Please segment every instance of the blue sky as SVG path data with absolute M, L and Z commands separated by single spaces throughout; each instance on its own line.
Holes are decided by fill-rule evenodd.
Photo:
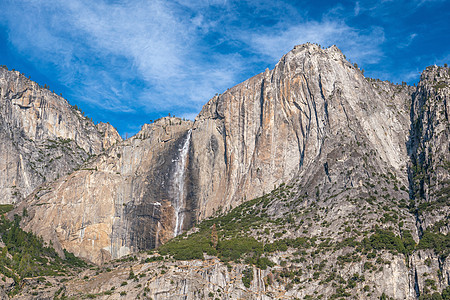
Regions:
M 417 83 L 422 70 L 428 65 L 450 63 L 450 1 L 437 0 L 381 1 L 232 1 L 222 0 L 134 1 L 72 0 L 68 1 L 0 0 L 0 64 L 19 71 L 67 98 L 70 103 L 78 106 L 97 122 L 108 121 L 124 136 L 136 133 L 143 124 L 168 114 L 193 119 L 211 97 L 254 75 L 274 66 L 281 57 L 295 45 L 307 42 L 319 43 L 323 46 L 337 45 L 349 59 L 364 69 L 366 76 L 397 82 Z

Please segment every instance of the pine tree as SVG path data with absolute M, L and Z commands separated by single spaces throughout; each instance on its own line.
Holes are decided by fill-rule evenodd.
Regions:
M 217 233 L 216 224 L 213 224 L 211 234 L 211 242 L 213 247 L 216 248 L 217 246 L 218 241 L 218 237 Z

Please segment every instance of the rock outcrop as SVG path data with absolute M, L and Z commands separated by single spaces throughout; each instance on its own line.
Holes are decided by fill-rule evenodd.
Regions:
M 449 244 L 449 122 L 449 68 L 431 67 L 424 71 L 417 88 L 365 78 L 360 70 L 348 62 L 337 47 L 323 49 L 316 44 L 298 45 L 280 60 L 273 70 L 267 70 L 211 99 L 193 122 L 168 117 L 144 126 L 137 136 L 115 144 L 115 132 L 99 124 L 95 130 L 105 132 L 102 144 L 84 132 L 87 141 L 73 137 L 59 137 L 53 144 L 77 143 L 81 149 L 73 157 L 100 153 L 70 174 L 39 186 L 13 211 L 20 214 L 26 207 L 22 225 L 49 240 L 60 252 L 64 248 L 97 264 L 162 245 L 208 217 L 220 215 L 207 221 L 215 227 L 215 242 L 210 227 L 199 226 L 173 241 L 201 247 L 189 240 L 201 236 L 203 245 L 224 256 L 224 245 L 231 239 L 244 243 L 237 261 L 255 265 L 265 258 L 265 269 L 220 262 L 210 256 L 207 261 L 173 262 L 170 257 L 149 257 L 144 253 L 139 254 L 142 261 L 127 265 L 146 279 L 145 284 L 133 284 L 132 290 L 121 285 L 120 295 L 110 289 L 126 276 L 126 270 L 117 271 L 114 276 L 102 274 L 85 283 L 76 280 L 66 289 L 67 295 L 80 296 L 90 292 L 102 297 L 118 298 L 122 295 L 171 299 L 179 297 L 232 299 L 329 298 L 354 297 L 360 299 L 410 299 L 444 292 L 450 281 Z M 256 246 L 246 254 L 247 238 Z M 241 277 L 244 270 L 248 273 L 245 285 Z M 165 263 L 149 263 L 161 259 Z
M 448 68 L 433 66 L 427 68 L 422 74 L 418 87 L 412 98 L 411 121 L 411 137 L 409 143 L 411 161 L 409 170 L 411 187 L 411 197 L 415 202 L 418 227 L 422 232 L 440 222 L 435 229 L 447 235 L 450 230 L 449 218 L 450 210 L 450 125 L 449 121 L 450 103 L 450 72 Z
M 196 119 L 193 132 L 194 159 L 199 169 L 199 219 L 204 218 L 212 214 L 219 207 L 228 208 L 269 191 L 276 185 L 288 181 L 300 173 L 315 172 L 327 163 L 326 157 L 341 141 L 366 144 L 377 152 L 381 167 L 392 171 L 406 184 L 406 166 L 408 159 L 405 143 L 408 139 L 409 121 L 409 104 L 412 88 L 367 80 L 360 71 L 347 61 L 339 49 L 335 46 L 322 50 L 319 45 L 306 44 L 296 47 L 282 58 L 273 70 L 268 70 L 230 89 L 209 101 Z
M 2 67 L 0 73 L 0 203 L 13 203 L 18 202 L 29 195 L 36 187 L 45 182 L 49 182 L 66 175 L 77 168 L 92 156 L 100 153 L 121 139 L 116 130 L 110 124 L 100 124 L 96 126 L 78 110 L 70 105 L 66 100 L 33 82 L 17 71 L 9 71 Z
M 345 150 L 343 159 L 339 149 L 351 145 L 367 148 L 365 152 L 379 172 L 395 174 L 401 185 L 407 185 L 406 166 L 408 159 L 406 145 L 409 129 L 408 101 L 413 88 L 367 80 L 360 71 L 347 61 L 339 49 L 335 47 L 323 49 L 313 43 L 296 47 L 283 57 L 273 70 L 262 73 L 228 90 L 207 103 L 193 124 L 171 118 L 147 126 L 133 138 L 114 147 L 80 170 L 38 191 L 26 201 L 31 215 L 26 227 L 83 257 L 98 262 L 124 255 L 139 249 L 153 248 L 198 221 L 210 216 L 215 212 L 228 209 L 271 190 L 275 186 L 299 176 L 304 184 L 315 191 L 319 184 L 343 183 L 345 187 L 361 185 L 360 179 L 355 176 L 345 179 L 333 172 L 348 167 L 347 160 L 353 158 L 353 152 Z M 179 229 L 176 225 L 177 219 L 185 221 Z M 176 163 L 183 160 L 182 174 Z M 178 205 L 181 192 L 184 203 Z M 184 146 L 186 157 L 180 158 Z M 175 183 L 180 173 L 182 182 Z
M 150 125 L 144 125 L 141 131 L 133 137 L 114 146 L 94 159 L 87 165 L 69 175 L 37 189 L 19 209 L 27 205 L 29 216 L 26 221 L 25 229 L 32 230 L 37 234 L 51 239 L 56 247 L 61 246 L 77 255 L 98 263 L 123 256 L 139 250 L 152 249 L 174 237 L 174 232 L 184 230 L 191 227 L 195 220 L 195 178 L 189 171 L 190 135 L 191 121 L 183 121 L 177 118 L 163 118 Z

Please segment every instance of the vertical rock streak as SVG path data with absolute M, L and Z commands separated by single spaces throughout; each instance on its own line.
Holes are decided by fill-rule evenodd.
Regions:
M 92 155 L 98 155 L 115 143 L 122 140 L 119 134 L 111 125 L 103 123 L 95 124 L 81 113 L 76 107 L 72 107 L 66 100 L 33 82 L 17 71 L 8 71 L 5 67 L 0 67 L 0 156 L 0 204 L 10 204 L 20 202 L 26 197 L 37 187 L 46 182 L 50 182 L 73 171 L 78 168 Z
M 158 209 L 156 215 L 160 214 L 160 212 L 158 212 L 159 209 L 160 211 L 161 203 L 157 202 L 156 201 L 153 205 L 152 215 L 152 219 L 154 223 L 156 234 L 155 232 L 154 245 L 155 249 L 158 245 L 159 233 L 160 226 L 159 219 L 158 221 L 155 217 L 155 210 L 158 206 Z
M 178 150 L 179 152 L 178 158 L 175 161 L 175 168 L 173 178 L 173 205 L 175 217 L 174 237 L 180 234 L 182 230 L 184 218 L 185 198 L 185 184 L 187 156 L 188 156 L 191 137 L 191 130 L 189 130 L 185 141 L 184 142 L 182 147 Z

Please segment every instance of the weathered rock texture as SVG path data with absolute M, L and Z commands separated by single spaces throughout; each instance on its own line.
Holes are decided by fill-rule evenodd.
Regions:
M 53 284 L 37 291 L 31 287 L 37 282 L 28 282 L 23 292 L 13 299 L 52 299 L 56 293 L 63 294 L 67 297 L 82 298 L 115 299 L 152 299 L 156 300 L 175 299 L 272 299 L 292 299 L 293 293 L 281 289 L 281 284 L 275 283 L 271 286 L 267 286 L 267 278 L 273 276 L 271 272 L 253 268 L 254 280 L 252 280 L 250 288 L 246 288 L 242 281 L 242 271 L 248 267 L 244 265 L 232 263 L 229 267 L 216 259 L 212 258 L 204 261 L 173 262 L 165 263 L 158 262 L 150 263 L 124 263 L 116 264 L 110 272 L 105 271 L 106 265 L 98 272 L 88 270 L 62 284 L 55 278 L 47 277 L 47 281 Z M 130 270 L 136 275 L 136 279 L 130 278 Z M 30 295 L 34 292 L 35 296 Z
M 421 232 L 442 221 L 436 229 L 447 235 L 450 230 L 448 220 L 449 216 L 450 194 L 450 125 L 449 121 L 450 103 L 450 72 L 448 68 L 433 66 L 426 69 L 422 75 L 416 91 L 413 96 L 413 100 L 411 112 L 411 136 L 409 145 L 411 158 L 410 170 L 411 198 L 415 200 L 417 220 Z
M 269 289 L 258 280 L 250 290 L 241 291 L 238 285 L 232 287 L 232 296 L 253 298 L 300 297 L 322 294 L 326 297 L 343 297 L 349 293 L 360 299 L 377 298 L 383 295 L 397 299 L 412 299 L 433 289 L 440 293 L 450 281 L 448 257 L 426 247 L 412 251 L 427 230 L 448 234 L 448 188 L 449 174 L 448 111 L 449 89 L 448 68 L 433 67 L 425 71 L 417 88 L 365 78 L 360 70 L 351 65 L 335 46 L 323 50 L 318 45 L 306 44 L 293 48 L 274 68 L 247 80 L 210 100 L 193 123 L 174 118 L 164 118 L 144 127 L 136 136 L 113 146 L 75 172 L 37 189 L 15 211 L 29 210 L 23 226 L 64 248 L 98 264 L 140 250 L 154 248 L 218 211 L 227 211 L 243 202 L 264 194 L 281 185 L 271 196 L 267 204 L 254 205 L 247 214 L 271 220 L 243 234 L 270 243 L 277 239 L 314 238 L 314 246 L 303 254 L 290 249 L 270 256 L 271 260 L 289 270 L 307 270 L 291 283 L 277 271 L 281 279 Z M 195 272 L 154 281 L 155 296 L 172 299 L 181 293 L 199 298 L 201 282 Z M 377 257 L 363 252 L 364 239 L 381 228 L 407 242 L 408 250 L 383 248 Z M 215 286 L 230 282 L 221 265 L 199 273 Z M 169 278 L 180 288 L 168 289 L 166 283 Z
M 0 203 L 12 203 L 17 202 L 29 195 L 36 187 L 45 182 L 49 182 L 59 177 L 65 176 L 86 161 L 90 156 L 98 154 L 121 139 L 116 130 L 110 124 L 101 124 L 95 125 L 79 111 L 70 105 L 66 100 L 31 81 L 17 71 L 9 71 L 0 67 Z
M 253 198 L 271 190 L 274 186 L 291 179 L 296 175 L 317 172 L 327 163 L 327 155 L 344 141 L 364 143 L 375 151 L 381 168 L 394 172 L 406 184 L 406 166 L 408 157 L 405 145 L 409 131 L 408 102 L 412 88 L 368 81 L 359 70 L 347 61 L 339 49 L 334 46 L 323 50 L 318 45 L 307 44 L 296 47 L 283 57 L 273 70 L 258 75 L 230 89 L 209 101 L 196 119 L 193 132 L 194 159 L 199 169 L 199 217 L 203 218 L 212 214 L 214 208 L 235 206 L 243 200 Z
M 170 238 L 175 233 L 177 190 L 174 186 L 175 165 L 184 142 L 189 137 L 190 141 L 185 166 L 182 211 L 186 211 L 183 228 L 220 210 L 232 207 L 271 190 L 274 186 L 300 176 L 310 189 L 321 183 L 326 184 L 336 183 L 350 188 L 362 184 L 357 176 L 351 175 L 344 179 L 340 174 L 330 175 L 330 170 L 348 168 L 348 158 L 358 163 L 362 161 L 355 151 L 339 152 L 344 145 L 364 145 L 376 170 L 384 173 L 393 172 L 402 185 L 407 185 L 406 166 L 408 157 L 405 144 L 409 133 L 408 102 L 412 89 L 407 86 L 397 86 L 365 79 L 360 70 L 351 65 L 336 47 L 321 49 L 318 45 L 306 44 L 295 48 L 283 57 L 273 70 L 258 75 L 230 89 L 207 103 L 193 125 L 188 123 L 177 125 L 180 120 L 168 119 L 156 124 L 148 125 L 135 137 L 113 148 L 81 170 L 52 184 L 28 199 L 31 217 L 27 227 L 48 238 L 59 240 L 63 246 L 77 254 L 97 262 L 118 257 L 134 250 L 154 247 Z
M 25 228 L 47 238 L 51 238 L 56 246 L 60 245 L 77 255 L 98 263 L 122 256 L 140 250 L 154 248 L 172 238 L 174 234 L 176 221 L 174 200 L 180 195 L 177 176 L 183 175 L 184 187 L 182 203 L 179 208 L 181 218 L 179 228 L 183 230 L 191 227 L 195 219 L 195 177 L 188 171 L 189 159 L 185 159 L 183 167 L 186 171 L 182 174 L 175 172 L 183 147 L 187 140 L 192 122 L 173 118 L 164 118 L 149 125 L 145 125 L 137 135 L 112 147 L 79 170 L 50 184 L 42 186 L 34 192 L 27 202 L 29 217 Z
M 60 282 L 62 278 L 47 277 L 46 281 L 52 285 L 44 285 L 32 279 L 27 281 L 22 292 L 13 299 L 52 299 L 56 296 L 78 299 L 85 298 L 108 299 L 194 299 L 255 299 L 259 300 L 280 299 L 299 299 L 319 297 L 323 299 L 332 299 L 337 298 L 334 293 L 335 289 L 331 285 L 323 282 L 318 284 L 319 280 L 311 280 L 311 274 L 304 268 L 305 278 L 301 285 L 294 284 L 289 287 L 290 278 L 281 275 L 296 270 L 291 265 L 287 267 L 278 266 L 263 270 L 258 268 L 232 262 L 228 264 L 221 262 L 216 258 L 209 258 L 204 260 L 157 262 L 146 263 L 142 262 L 116 262 L 104 265 L 96 270 L 88 269 L 76 276 Z M 357 282 L 353 292 L 340 297 L 355 299 L 380 299 L 380 295 L 394 299 L 417 299 L 414 289 L 409 287 L 408 267 L 404 259 L 385 253 L 382 271 L 366 272 L 365 280 Z M 351 272 L 350 277 L 363 272 L 359 263 L 352 263 L 339 271 L 337 277 L 344 278 Z M 253 274 L 253 278 L 250 282 L 249 286 L 245 286 L 242 279 L 244 271 L 249 271 Z M 434 271 L 433 266 L 420 265 L 421 272 Z M 137 259 L 144 259 L 146 255 L 140 254 Z

